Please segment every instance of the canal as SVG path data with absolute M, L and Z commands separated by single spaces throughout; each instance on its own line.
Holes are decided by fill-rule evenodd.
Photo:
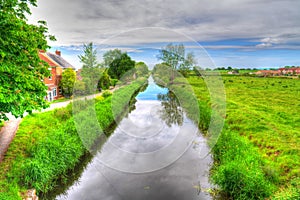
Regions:
M 165 88 L 158 86 L 150 76 L 147 88 L 136 96 L 135 108 L 118 123 L 111 135 L 80 173 L 79 178 L 75 182 L 59 195 L 54 198 L 58 200 L 63 200 L 67 199 L 74 200 L 165 200 L 187 200 L 212 199 L 208 192 L 211 186 L 209 182 L 209 172 L 212 160 L 206 140 L 201 134 L 197 127 L 187 116 L 176 97 L 174 93 Z

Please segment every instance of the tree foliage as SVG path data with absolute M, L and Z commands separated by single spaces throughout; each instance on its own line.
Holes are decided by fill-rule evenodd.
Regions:
M 101 74 L 98 84 L 98 88 L 101 89 L 109 89 L 109 87 L 111 84 L 111 80 L 109 74 L 108 76 L 108 71 L 106 68 Z
M 163 62 L 171 67 L 176 70 L 179 70 L 183 75 L 187 75 L 187 71 L 190 70 L 193 65 L 197 63 L 196 62 L 194 54 L 192 52 L 188 52 L 186 55 L 184 44 L 174 45 L 171 43 L 166 46 L 159 51 L 158 59 L 162 60 Z
M 104 61 L 104 66 L 108 68 L 109 66 L 110 68 L 110 64 L 116 59 L 119 59 L 120 58 L 122 54 L 121 50 L 117 49 L 113 49 L 115 50 L 110 50 L 104 53 L 103 57 Z
M 54 37 L 48 35 L 48 30 L 44 21 L 40 21 L 38 25 L 32 25 L 27 23 L 26 14 L 30 14 L 29 4 L 36 6 L 36 0 L 0 0 L 0 85 L 0 120 L 7 120 L 6 113 L 10 112 L 16 117 L 22 116 L 25 111 L 31 113 L 33 110 L 47 107 L 47 103 L 45 99 L 47 88 L 41 80 L 50 75 L 49 74 L 48 65 L 39 59 L 38 52 L 40 50 L 45 50 L 48 48 L 47 41 L 47 37 L 54 41 Z
M 142 77 L 146 76 L 149 72 L 149 70 L 147 66 L 144 62 L 138 62 L 135 64 L 135 68 L 137 77 Z
M 74 70 L 70 68 L 67 68 L 62 74 L 62 78 L 60 82 L 60 85 L 62 89 L 63 93 L 64 96 L 68 97 L 72 96 L 75 82 L 76 78 L 76 74 Z
M 92 42 L 88 44 L 86 44 L 84 46 L 84 54 L 78 56 L 80 60 L 81 63 L 83 64 L 81 74 L 82 77 L 86 87 L 86 93 L 92 93 L 96 91 L 98 83 L 100 76 L 100 65 L 97 60 L 97 51 L 94 47 Z
M 126 51 L 119 56 L 115 57 L 109 65 L 108 73 L 110 76 L 111 77 L 115 79 L 119 79 L 128 71 L 134 68 L 135 66 L 135 61 L 131 60 L 131 58 L 127 55 Z M 109 53 L 114 53 L 115 50 L 107 52 L 107 55 L 111 54 Z

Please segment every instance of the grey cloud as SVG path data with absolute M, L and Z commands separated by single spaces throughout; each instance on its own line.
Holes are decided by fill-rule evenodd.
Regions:
M 55 34 L 58 40 L 55 45 L 66 44 L 64 45 L 77 44 L 81 44 L 90 41 L 97 43 L 101 43 L 108 38 L 129 30 L 137 30 L 137 33 L 125 34 L 113 42 L 123 44 L 130 44 L 177 41 L 183 38 L 174 35 L 167 31 L 153 31 L 148 33 L 144 31 L 144 38 L 140 35 L 136 37 L 141 32 L 135 28 L 148 27 L 161 27 L 185 34 L 198 41 L 216 40 L 238 38 L 270 38 L 278 40 L 281 43 L 288 43 L 299 42 L 300 22 L 300 14 L 299 9 L 300 5 L 300 1 L 286 0 L 288 1 L 269 1 L 247 0 L 243 1 L 233 0 L 223 1 L 211 0 L 191 0 L 187 2 L 184 0 L 169 0 L 165 1 L 161 0 L 154 1 L 120 0 L 107 1 L 97 0 L 75 0 L 71 1 L 67 0 L 54 0 L 50 1 L 38 1 L 39 7 L 32 10 L 33 14 L 30 18 L 30 22 L 36 21 L 40 19 L 44 19 L 48 22 L 50 33 Z M 263 42 L 260 44 L 273 44 L 274 42 Z

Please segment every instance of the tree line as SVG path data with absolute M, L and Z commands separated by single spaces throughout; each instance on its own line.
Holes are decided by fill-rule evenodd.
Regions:
M 110 86 L 115 86 L 118 81 L 125 75 L 123 74 L 130 72 L 132 76 L 132 78 L 136 77 L 145 76 L 148 72 L 148 68 L 146 64 L 142 62 L 135 62 L 127 53 L 122 51 L 118 49 L 110 50 L 103 54 L 103 63 L 98 62 L 97 57 L 97 51 L 95 47 L 92 42 L 84 45 L 83 54 L 78 56 L 82 65 L 80 73 L 82 80 L 76 80 L 76 76 L 74 71 L 70 69 L 65 70 L 62 75 L 61 86 L 63 90 L 63 94 L 68 97 L 72 95 L 74 91 L 76 95 L 92 94 L 98 91 L 109 89 Z

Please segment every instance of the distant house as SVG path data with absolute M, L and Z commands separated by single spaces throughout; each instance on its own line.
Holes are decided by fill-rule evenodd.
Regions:
M 259 76 L 265 76 L 263 77 L 270 76 L 279 76 L 283 73 L 279 70 L 260 70 L 254 73 Z
M 231 70 L 233 71 L 228 71 L 227 74 L 232 74 L 230 75 L 235 74 L 239 74 L 239 71 L 237 70 Z
M 300 75 L 300 67 L 293 67 L 291 68 L 280 68 L 277 70 L 260 70 L 255 73 L 256 75 L 261 76 L 274 76 L 291 75 Z
M 60 97 L 62 97 L 62 91 L 60 87 L 59 86 L 62 76 L 62 72 L 67 68 L 71 68 L 75 71 L 75 67 L 74 67 L 64 59 L 61 56 L 61 52 L 59 51 L 55 51 L 55 54 L 53 53 L 43 51 L 39 51 L 39 55 L 40 59 L 48 63 L 50 67 L 48 69 L 51 73 L 52 74 L 48 77 L 44 79 L 44 82 L 48 87 L 46 99 L 50 101 L 54 100 Z
M 293 67 L 291 68 L 282 68 L 278 69 L 282 72 L 283 75 L 300 75 L 300 67 Z

